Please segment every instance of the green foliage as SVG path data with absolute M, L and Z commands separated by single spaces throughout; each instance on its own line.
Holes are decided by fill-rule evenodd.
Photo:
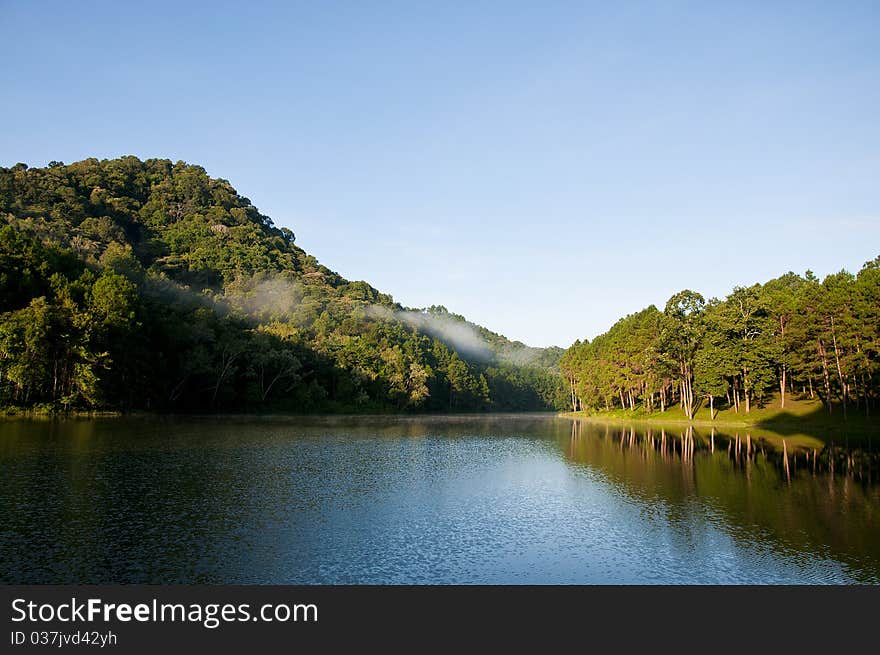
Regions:
M 21 164 L 0 172 L 0 405 L 136 409 L 171 411 L 433 411 L 534 410 L 560 408 L 559 349 L 532 349 L 473 324 L 439 306 L 422 312 L 404 309 L 365 282 L 345 280 L 298 247 L 291 229 L 276 227 L 225 180 L 210 178 L 201 167 L 166 160 L 125 157 L 113 160 L 90 160 L 33 169 Z M 462 349 L 454 336 L 460 331 L 482 344 L 478 354 Z
M 880 402 L 880 257 L 866 264 L 857 276 L 843 271 L 820 281 L 808 271 L 803 277 L 790 272 L 763 285 L 735 288 L 726 299 L 706 301 L 693 291 L 683 291 L 671 297 L 662 315 L 653 307 L 619 321 L 609 331 L 590 342 L 576 342 L 561 358 L 560 367 L 569 388 L 569 406 L 574 410 L 644 407 L 649 411 L 677 402 L 689 418 L 703 402 L 713 407 L 719 399 L 737 411 L 751 412 L 753 402 L 764 403 L 772 392 L 777 393 L 784 409 L 786 395 L 819 396 L 830 413 L 837 406 L 845 414 L 852 406 L 868 415 Z

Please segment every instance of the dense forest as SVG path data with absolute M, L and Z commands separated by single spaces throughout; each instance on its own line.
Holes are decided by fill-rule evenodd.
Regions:
M 90 409 L 172 411 L 271 411 L 316 412 L 537 410 L 563 407 L 568 403 L 557 365 L 563 349 L 533 349 L 473 324 L 439 306 L 421 310 L 405 309 L 363 281 L 346 281 L 296 245 L 293 231 L 275 226 L 225 180 L 210 178 L 202 167 L 167 160 L 127 157 L 30 168 L 21 163 L 0 172 L 0 407 L 57 410 Z
M 677 404 L 689 419 L 702 404 L 713 415 L 720 406 L 748 414 L 755 405 L 772 401 L 784 410 L 787 397 L 819 397 L 826 411 L 843 417 L 854 411 L 869 415 L 880 406 L 880 257 L 865 264 L 856 276 L 843 270 L 821 280 L 808 271 L 804 276 L 789 273 L 763 284 L 736 288 L 724 300 L 708 299 L 688 289 L 672 296 L 662 311 L 653 306 L 619 320 L 609 331 L 590 341 L 577 342 L 566 351 L 560 363 L 569 391 L 569 407 L 576 411 L 623 409 L 655 412 Z

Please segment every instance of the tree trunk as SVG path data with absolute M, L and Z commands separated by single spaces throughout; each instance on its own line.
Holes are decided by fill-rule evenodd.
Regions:
M 780 385 L 781 397 L 781 401 L 780 408 L 784 409 L 785 405 L 785 401 L 786 371 L 786 366 L 783 362 L 782 369 Z
M 220 388 L 232 364 L 238 357 L 241 353 L 232 353 L 224 349 L 221 361 L 222 366 L 221 371 L 214 386 L 214 389 L 212 397 L 212 403 L 215 403 Z
M 824 345 L 820 338 L 818 341 L 818 347 L 822 362 L 824 382 L 826 395 L 826 403 L 829 414 L 832 414 L 831 399 L 830 378 L 828 370 L 826 352 Z
M 689 374 L 687 381 L 688 399 L 688 416 L 692 421 L 694 414 L 694 401 L 692 380 Z
M 834 319 L 832 315 L 831 322 L 832 336 L 837 370 L 841 387 L 844 420 L 846 420 L 847 410 L 847 402 L 848 390 L 842 372 L 840 362 L 839 353 L 834 326 Z
M 785 361 L 782 366 L 781 386 L 780 384 L 781 392 L 781 409 L 784 409 L 785 403 L 785 386 L 787 369 Z M 785 324 L 784 319 L 780 315 L 780 323 L 781 337 L 783 342 L 782 349 L 784 349 L 785 329 Z

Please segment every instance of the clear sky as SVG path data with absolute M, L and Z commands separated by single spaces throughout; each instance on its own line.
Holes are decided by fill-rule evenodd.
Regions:
M 0 166 L 120 156 L 162 157 L 202 164 L 211 175 L 226 178 L 277 224 L 294 229 L 298 244 L 347 278 L 364 279 L 409 307 L 440 304 L 496 331 L 534 345 L 561 345 L 602 332 L 620 317 L 690 287 L 711 297 L 786 272 L 856 270 L 880 251 L 880 2 L 446 2 L 96 2 L 0 0 L 0 90 Z

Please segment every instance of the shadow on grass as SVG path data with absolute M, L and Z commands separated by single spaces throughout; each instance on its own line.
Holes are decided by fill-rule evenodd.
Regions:
M 797 414 L 790 412 L 782 411 L 770 417 L 756 421 L 754 427 L 770 430 L 782 435 L 809 434 L 828 442 L 840 443 L 843 439 L 852 438 L 859 440 L 873 436 L 880 436 L 880 413 L 876 416 L 866 416 L 863 407 L 858 413 L 854 407 L 849 407 L 845 419 L 842 406 L 834 405 L 831 412 L 821 406 L 808 413 Z

